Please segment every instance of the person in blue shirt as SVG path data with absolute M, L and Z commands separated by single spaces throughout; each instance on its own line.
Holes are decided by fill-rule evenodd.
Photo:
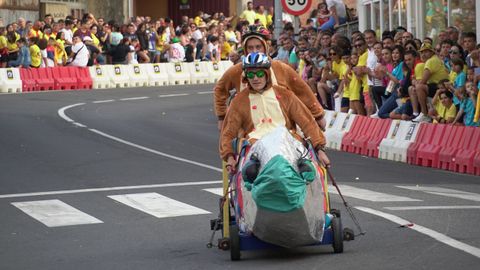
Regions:
M 466 81 L 467 77 L 465 72 L 464 71 L 464 66 L 465 62 L 461 59 L 457 58 L 453 59 L 452 58 L 451 64 L 452 62 L 452 68 L 453 72 L 457 73 L 457 75 L 453 84 L 447 83 L 445 85 L 447 89 L 448 90 L 454 94 L 453 102 L 455 106 L 459 106 L 460 102 L 459 98 L 457 97 L 457 93 L 462 90 L 465 86 Z
M 17 67 L 21 68 L 23 67 L 27 68 L 30 67 L 31 61 L 30 52 L 28 47 L 26 46 L 27 42 L 25 38 L 21 38 L 16 42 L 19 49 L 19 51 L 18 56 L 16 60 L 12 60 L 8 62 L 8 66 L 11 67 Z
M 480 127 L 480 121 L 474 122 L 475 109 L 475 105 L 477 100 L 478 90 L 475 86 L 473 82 L 466 82 L 466 91 L 462 91 L 462 96 L 461 94 L 462 99 L 460 101 L 460 108 L 454 121 L 453 124 L 461 123 L 461 119 L 463 116 L 463 122 L 465 126 L 469 126 Z

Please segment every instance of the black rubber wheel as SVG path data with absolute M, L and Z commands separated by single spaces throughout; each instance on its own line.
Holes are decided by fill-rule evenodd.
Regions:
M 330 212 L 333 216 L 340 218 L 341 217 L 341 213 L 340 210 L 336 209 L 331 209 Z
M 333 244 L 332 244 L 334 251 L 334 253 L 342 253 L 343 251 L 343 233 L 341 219 L 338 217 L 333 217 L 331 225 L 331 227 L 333 231 Z
M 236 261 L 240 260 L 240 254 L 241 256 L 240 249 L 240 244 L 239 229 L 237 225 L 230 225 L 230 232 L 229 236 L 230 240 L 230 253 L 231 259 L 232 261 Z

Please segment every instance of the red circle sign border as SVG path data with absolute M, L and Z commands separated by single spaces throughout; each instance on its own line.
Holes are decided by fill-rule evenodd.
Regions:
M 306 0 L 307 2 L 307 3 L 304 9 L 298 11 L 294 11 L 290 9 L 289 8 L 285 2 L 289 0 L 282 0 L 281 2 L 284 9 L 288 13 L 292 15 L 299 16 L 305 13 L 309 10 L 313 3 L 313 0 Z

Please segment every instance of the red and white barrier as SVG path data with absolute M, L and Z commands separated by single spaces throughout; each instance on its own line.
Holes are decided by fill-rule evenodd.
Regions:
M 407 161 L 407 150 L 410 145 L 415 139 L 418 133 L 419 126 L 420 124 L 413 122 L 406 121 L 394 120 L 391 124 L 386 138 L 382 140 L 379 146 L 379 158 L 396 161 L 405 162 Z
M 352 125 L 357 115 L 338 112 L 333 112 L 327 119 L 325 135 L 327 143 L 327 147 L 332 149 L 339 150 L 341 149 L 341 145 L 344 134 L 348 132 L 352 126 Z

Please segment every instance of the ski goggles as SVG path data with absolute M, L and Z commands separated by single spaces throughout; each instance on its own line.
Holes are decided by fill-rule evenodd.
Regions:
M 246 73 L 246 77 L 249 79 L 253 79 L 256 75 L 259 79 L 260 78 L 264 77 L 266 73 L 265 70 L 260 70 L 256 71 L 247 71 Z

